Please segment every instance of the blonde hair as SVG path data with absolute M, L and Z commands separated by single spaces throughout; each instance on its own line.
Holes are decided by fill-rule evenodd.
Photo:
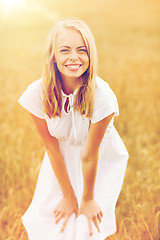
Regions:
M 55 42 L 57 34 L 62 28 L 71 29 L 76 30 L 80 32 L 85 42 L 89 59 L 89 67 L 83 75 L 83 83 L 78 89 L 74 102 L 73 107 L 75 110 L 79 111 L 81 115 L 85 115 L 86 117 L 91 118 L 93 109 L 94 101 L 95 81 L 97 66 L 97 53 L 96 48 L 95 41 L 90 29 L 85 22 L 77 18 L 65 18 L 57 22 L 51 31 L 49 36 L 49 40 L 46 51 L 44 57 L 45 63 L 44 61 L 43 80 L 43 110 L 50 118 L 58 116 L 61 117 L 62 103 L 62 98 L 61 83 L 60 74 L 56 64 L 55 65 L 54 58 Z

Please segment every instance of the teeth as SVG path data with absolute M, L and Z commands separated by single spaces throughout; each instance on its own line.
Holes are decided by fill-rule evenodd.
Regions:
M 78 68 L 79 67 L 81 66 L 79 65 L 67 65 L 67 67 L 74 69 Z

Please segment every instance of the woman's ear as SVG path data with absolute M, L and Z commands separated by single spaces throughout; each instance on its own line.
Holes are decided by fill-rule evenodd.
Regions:
M 53 58 L 53 63 L 56 63 L 56 60 L 54 55 Z

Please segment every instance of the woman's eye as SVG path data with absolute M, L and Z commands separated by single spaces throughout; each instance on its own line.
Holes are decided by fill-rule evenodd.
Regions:
M 83 53 L 88 51 L 85 49 L 79 49 L 79 52 Z
M 63 49 L 59 52 L 66 53 L 70 50 L 66 49 Z

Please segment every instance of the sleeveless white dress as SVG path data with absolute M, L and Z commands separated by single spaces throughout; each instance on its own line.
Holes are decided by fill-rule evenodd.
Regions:
M 118 197 L 122 187 L 128 159 L 128 153 L 120 137 L 113 124 L 114 118 L 108 126 L 100 146 L 98 167 L 95 186 L 95 199 L 103 211 L 103 218 L 100 227 L 100 234 L 93 223 L 93 234 L 91 238 L 89 234 L 88 224 L 86 216 L 81 215 L 76 219 L 75 213 L 71 216 L 63 233 L 59 233 L 64 219 L 57 224 L 55 222 L 53 211 L 62 197 L 62 192 L 51 165 L 47 152 L 45 153 L 32 202 L 22 218 L 23 222 L 28 234 L 29 240 L 103 240 L 108 236 L 116 232 L 115 208 Z M 64 158 L 69 178 L 80 206 L 83 190 L 83 184 L 82 165 L 80 157 L 81 150 L 89 129 L 90 123 L 96 123 L 114 112 L 114 116 L 119 116 L 118 103 L 115 95 L 107 83 L 97 76 L 96 79 L 96 87 L 95 100 L 92 118 L 91 119 L 81 116 L 79 112 L 74 110 L 72 106 L 76 92 L 72 94 L 67 95 L 62 92 L 62 116 L 50 119 L 42 110 L 42 96 L 41 91 L 42 78 L 29 85 L 18 101 L 23 107 L 36 116 L 46 121 L 50 134 L 59 140 L 60 148 Z M 69 101 L 68 114 L 64 109 L 64 105 L 68 96 Z

